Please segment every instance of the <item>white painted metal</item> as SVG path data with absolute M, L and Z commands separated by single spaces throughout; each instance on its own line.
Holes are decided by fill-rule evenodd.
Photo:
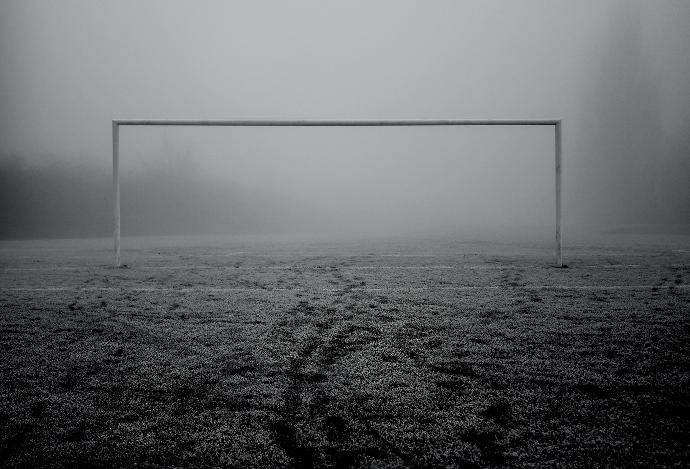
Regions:
M 556 246 L 556 266 L 563 267 L 562 252 L 562 229 L 561 225 L 562 215 L 562 186 L 562 176 L 562 121 L 559 120 L 555 126 L 555 184 L 556 206 L 556 232 L 555 236 Z
M 210 120 L 168 119 L 116 119 L 112 122 L 121 125 L 152 126 L 445 126 L 454 125 L 477 126 L 493 125 L 522 126 L 556 126 L 560 120 L 546 119 L 506 120 L 498 119 L 468 119 L 459 120 L 455 119 L 433 120 Z
M 119 268 L 121 264 L 120 247 L 120 196 L 119 173 L 119 126 L 114 120 L 112 125 L 113 165 L 113 206 L 114 210 L 113 219 L 114 246 L 115 256 L 114 266 Z
M 269 127 L 278 126 L 285 127 L 316 126 L 325 127 L 336 126 L 340 127 L 357 126 L 492 126 L 555 126 L 555 181 L 556 203 L 556 266 L 562 267 L 561 195 L 562 128 L 562 121 L 554 119 L 479 119 L 407 120 L 201 120 L 179 119 L 113 119 L 112 124 L 113 152 L 113 177 L 114 235 L 115 267 L 119 267 L 121 263 L 120 248 L 120 199 L 119 176 L 119 125 L 138 126 L 232 126 L 245 127 L 258 126 Z

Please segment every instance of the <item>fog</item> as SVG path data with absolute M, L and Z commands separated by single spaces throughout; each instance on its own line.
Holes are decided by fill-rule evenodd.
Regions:
M 566 231 L 647 225 L 678 226 L 690 221 L 690 5 L 685 1 L 532 1 L 230 2 L 63 2 L 4 1 L 0 10 L 0 238 L 108 236 L 111 229 L 111 118 L 296 119 L 371 119 L 562 118 L 564 123 L 563 212 Z M 551 237 L 554 216 L 553 129 L 544 127 L 242 128 L 125 127 L 121 129 L 122 223 L 123 234 L 236 234 L 321 233 L 335 235 L 526 233 L 539 232 Z

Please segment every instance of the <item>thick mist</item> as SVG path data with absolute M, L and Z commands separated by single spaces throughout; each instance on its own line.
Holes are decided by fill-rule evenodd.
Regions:
M 111 118 L 325 119 L 486 118 L 562 118 L 564 122 L 564 221 L 566 229 L 688 224 L 690 211 L 690 5 L 684 2 L 601 1 L 447 2 L 205 2 L 197 6 L 184 2 L 6 2 L 0 8 L 0 238 L 108 236 L 111 229 Z M 465 233 L 552 233 L 554 215 L 553 130 L 546 128 L 203 128 L 146 128 L 121 129 L 122 234 L 233 234 L 316 233 L 346 235 Z

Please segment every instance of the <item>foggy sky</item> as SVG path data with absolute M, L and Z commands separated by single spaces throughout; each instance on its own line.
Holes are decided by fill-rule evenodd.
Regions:
M 111 118 L 295 119 L 564 118 L 564 221 L 567 225 L 689 223 L 690 204 L 690 3 L 683 1 L 524 1 L 176 2 L 2 1 L 0 11 L 0 237 L 23 237 L 107 235 L 110 229 Z M 239 129 L 125 128 L 122 132 L 123 233 L 262 232 L 323 229 L 376 232 L 504 226 L 515 228 L 553 224 L 553 136 L 545 129 Z

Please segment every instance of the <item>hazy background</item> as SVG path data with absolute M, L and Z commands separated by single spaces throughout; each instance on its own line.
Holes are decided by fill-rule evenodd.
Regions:
M 0 6 L 0 238 L 81 237 L 111 234 L 111 118 L 301 119 L 564 118 L 564 221 L 567 229 L 606 229 L 655 225 L 671 231 L 690 221 L 690 1 L 627 1 L 293 1 L 182 2 L 178 1 L 1 1 Z M 553 131 L 549 128 L 126 128 L 121 129 L 122 209 L 123 234 L 240 233 L 307 233 L 372 234 L 464 232 L 553 233 Z

